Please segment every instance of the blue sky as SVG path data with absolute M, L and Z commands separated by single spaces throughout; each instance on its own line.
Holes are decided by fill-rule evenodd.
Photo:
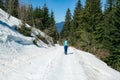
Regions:
M 58 22 L 64 21 L 65 16 L 66 12 L 67 9 L 70 8 L 72 14 L 73 14 L 75 7 L 75 6 L 77 2 L 77 0 L 20 0 L 23 2 L 29 4 L 31 3 L 33 6 L 33 7 L 40 6 L 42 8 L 44 4 L 45 3 L 46 3 L 48 8 L 49 8 L 49 12 L 52 10 L 54 13 L 55 21 Z M 102 8 L 104 6 L 105 2 L 105 0 L 102 0 Z M 81 0 L 81 2 L 84 6 L 85 3 L 85 0 Z

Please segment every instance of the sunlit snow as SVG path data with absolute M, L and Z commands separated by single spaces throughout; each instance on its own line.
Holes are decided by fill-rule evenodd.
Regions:
M 10 19 L 7 19 L 8 14 L 4 12 L 4 11 L 0 9 L 0 80 L 120 80 L 120 72 L 117 71 L 111 68 L 105 63 L 100 60 L 93 55 L 89 53 L 75 49 L 76 48 L 70 47 L 68 49 L 68 55 L 64 55 L 63 46 L 61 46 L 57 44 L 54 46 L 50 47 L 46 46 L 46 44 L 42 42 L 38 43 L 40 44 L 44 47 L 38 47 L 33 44 L 33 38 L 31 37 L 26 37 L 21 34 L 14 29 L 14 26 L 19 26 L 21 23 L 22 22 L 18 19 L 11 16 Z M 33 35 L 38 33 L 34 31 Z M 44 37 L 44 33 L 42 33 L 43 35 Z

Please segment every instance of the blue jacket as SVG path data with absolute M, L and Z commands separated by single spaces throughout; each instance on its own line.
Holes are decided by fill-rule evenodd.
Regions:
M 68 41 L 66 39 L 64 42 L 64 46 L 68 46 Z

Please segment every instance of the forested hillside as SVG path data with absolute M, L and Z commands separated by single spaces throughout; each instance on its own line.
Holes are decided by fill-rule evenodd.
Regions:
M 69 9 L 66 11 L 65 22 L 63 29 L 60 35 L 62 36 L 61 39 L 68 38 L 69 42 L 72 46 L 74 46 L 79 49 L 84 50 L 88 52 L 90 52 L 94 54 L 98 57 L 105 61 L 109 65 L 117 70 L 119 70 L 120 72 L 120 0 L 106 0 L 105 9 L 103 10 L 102 11 L 101 0 L 86 0 L 85 6 L 84 7 L 81 3 L 81 0 L 77 0 L 79 1 L 76 4 L 76 5 L 73 16 L 72 17 L 70 9 Z

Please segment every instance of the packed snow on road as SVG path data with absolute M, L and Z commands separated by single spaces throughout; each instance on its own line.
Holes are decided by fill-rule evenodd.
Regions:
M 69 48 L 68 55 L 64 55 L 63 48 L 63 46 L 60 46 L 58 45 L 54 47 L 43 48 L 39 48 L 33 45 L 28 45 L 30 46 L 22 46 L 22 49 L 19 45 L 19 49 L 11 46 L 8 48 L 5 46 L 1 48 L 1 45 L 0 48 L 0 80 L 120 80 L 120 73 L 107 66 L 106 64 L 98 59 L 94 56 L 88 53 L 81 51 L 75 49 L 71 47 Z
M 111 68 L 105 63 L 100 60 L 93 55 L 89 53 L 80 50 L 74 49 L 76 48 L 70 47 L 68 49 L 68 53 L 69 54 L 65 55 L 63 50 L 64 50 L 63 46 L 61 46 L 57 44 L 54 46 L 46 46 L 48 45 L 42 42 L 38 44 L 41 44 L 41 47 L 37 47 L 37 46 L 33 44 L 33 38 L 31 37 L 26 37 L 21 34 L 14 29 L 14 25 L 19 26 L 17 25 L 21 24 L 21 21 L 11 16 L 10 19 L 7 19 L 7 13 L 0 9 L 0 80 L 120 80 L 120 72 L 117 71 Z

